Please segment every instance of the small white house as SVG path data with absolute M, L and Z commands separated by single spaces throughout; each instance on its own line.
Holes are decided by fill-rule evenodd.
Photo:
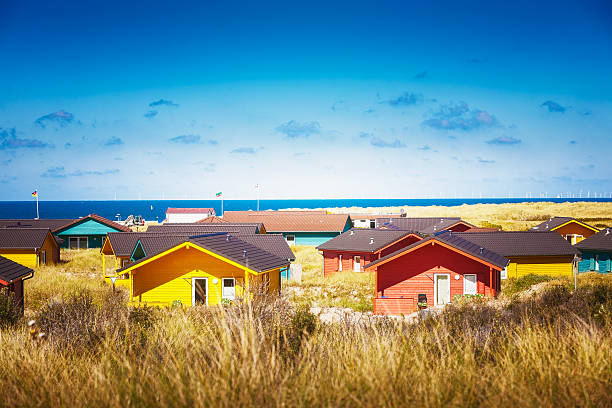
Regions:
M 166 223 L 194 223 L 210 216 L 216 215 L 214 208 L 168 208 L 166 212 Z

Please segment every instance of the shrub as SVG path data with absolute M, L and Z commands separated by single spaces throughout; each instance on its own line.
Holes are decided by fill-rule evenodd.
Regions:
M 0 289 L 0 328 L 5 327 L 13 326 L 19 321 L 22 315 L 21 309 L 17 303 L 15 302 L 14 295 L 6 289 Z
M 307 307 L 302 306 L 295 310 L 292 316 L 285 333 L 289 348 L 296 355 L 300 350 L 302 346 L 303 340 L 307 338 L 314 333 L 317 327 L 318 317 L 311 313 Z
M 501 292 L 505 295 L 513 295 L 526 290 L 539 283 L 545 282 L 553 280 L 558 278 L 547 275 L 540 275 L 530 274 L 517 278 L 510 278 L 506 280 L 502 284 L 502 290 Z

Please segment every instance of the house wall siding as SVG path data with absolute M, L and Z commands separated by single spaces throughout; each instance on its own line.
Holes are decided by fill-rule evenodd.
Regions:
M 339 258 L 342 254 L 342 271 L 354 271 L 354 256 L 361 256 L 361 271 L 363 271 L 363 266 L 377 259 L 379 255 L 365 252 L 347 251 L 323 251 L 323 273 L 326 277 L 338 272 L 340 263 Z
M 10 249 L 0 249 L 0 255 L 4 257 L 20 264 L 27 267 L 31 268 L 35 268 L 37 265 L 37 255 L 34 249 L 30 250 Z
M 612 271 L 612 253 L 600 252 L 596 252 L 586 251 L 582 253 L 582 260 L 578 264 L 578 269 L 579 273 L 583 273 L 588 272 L 595 271 L 595 256 L 599 254 L 599 265 L 598 272 L 603 273 L 608 273 Z
M 596 232 L 579 224 L 575 222 L 571 222 L 567 224 L 554 230 L 554 232 L 558 233 L 564 237 L 568 234 L 575 234 L 582 235 L 585 239 L 595 234 Z
M 508 278 L 518 278 L 529 274 L 557 276 L 572 276 L 572 266 L 573 256 L 565 256 L 563 257 L 509 257 L 510 261 L 507 271 Z

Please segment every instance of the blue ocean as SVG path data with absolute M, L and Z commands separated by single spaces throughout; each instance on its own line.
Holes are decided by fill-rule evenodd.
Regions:
M 217 215 L 221 214 L 221 200 L 114 200 L 110 201 L 39 201 L 39 208 L 40 218 L 78 218 L 94 213 L 113 220 L 124 219 L 130 215 L 140 215 L 146 220 L 152 221 L 157 220 L 162 221 L 165 217 L 165 212 L 168 207 L 210 207 L 215 208 Z M 301 208 L 308 209 L 338 207 L 377 207 L 400 206 L 455 206 L 465 204 L 493 203 L 548 202 L 612 202 L 612 198 L 548 198 L 544 199 L 502 198 L 454 198 L 452 199 L 304 199 L 260 200 L 259 205 L 260 210 L 275 210 L 289 208 Z M 0 201 L 0 219 L 23 218 L 36 218 L 36 200 L 27 201 Z M 223 200 L 224 211 L 239 210 L 257 210 L 257 200 Z

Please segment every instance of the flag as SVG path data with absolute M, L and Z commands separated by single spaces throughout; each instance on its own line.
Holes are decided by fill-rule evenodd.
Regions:
M 38 195 L 37 191 L 35 191 L 32 193 L 32 197 L 37 197 Z
M 256 184 L 255 187 L 255 189 L 259 189 L 260 185 L 259 187 L 259 184 Z
M 222 192 L 218 192 L 218 194 L 217 192 L 215 196 L 217 197 L 221 197 L 222 196 Z

